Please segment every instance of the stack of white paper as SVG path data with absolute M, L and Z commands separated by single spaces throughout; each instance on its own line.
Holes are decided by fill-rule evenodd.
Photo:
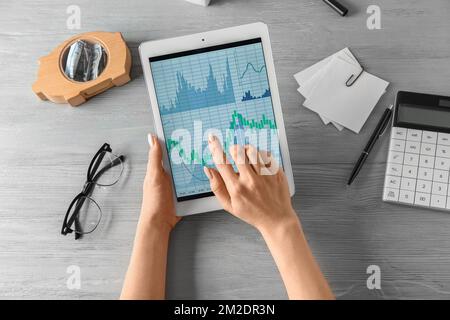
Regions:
M 374 107 L 385 92 L 390 83 L 364 71 L 361 75 L 362 68 L 348 48 L 346 48 L 294 75 L 295 78 L 300 86 L 298 90 L 306 99 L 304 103 L 305 107 L 317 113 L 325 124 L 332 123 L 338 130 L 342 130 L 344 127 L 356 133 L 360 131 Z M 349 88 L 345 83 L 352 77 L 356 77 L 361 73 L 360 77 Z

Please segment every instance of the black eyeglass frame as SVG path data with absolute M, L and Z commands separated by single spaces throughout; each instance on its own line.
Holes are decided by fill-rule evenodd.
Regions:
M 99 167 L 102 162 L 105 155 L 108 152 L 112 154 L 112 149 L 108 143 L 104 143 L 102 147 L 97 152 L 92 159 L 88 168 L 86 181 L 81 192 L 72 200 L 65 215 L 61 231 L 61 235 L 66 235 L 75 231 L 75 240 L 79 239 L 84 234 L 92 233 L 97 228 L 98 224 L 90 231 L 81 233 L 77 231 L 80 230 L 78 218 L 81 209 L 86 199 L 91 200 L 98 208 L 101 214 L 101 211 L 99 205 L 90 196 L 96 185 L 101 186 L 110 186 L 115 184 L 118 180 L 113 183 L 108 185 L 98 184 L 97 181 L 101 175 L 111 168 L 123 163 L 125 158 L 123 155 L 118 156 L 110 163 L 102 168 L 98 171 Z M 76 207 L 69 219 L 69 215 L 75 205 Z M 75 223 L 75 230 L 71 227 Z M 101 219 L 101 215 L 99 220 Z

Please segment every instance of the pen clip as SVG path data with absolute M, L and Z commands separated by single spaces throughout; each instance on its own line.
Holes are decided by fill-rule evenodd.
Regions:
M 383 136 L 386 131 L 386 130 L 388 126 L 388 125 L 387 123 L 381 134 L 380 133 L 380 137 Z M 392 104 L 389 109 L 391 109 L 392 111 L 393 106 Z M 391 120 L 393 118 L 391 115 Z
M 361 64 L 361 70 L 359 74 L 355 76 L 354 74 L 351 75 L 345 83 L 347 87 L 351 87 L 359 78 L 365 70 L 363 66 Z

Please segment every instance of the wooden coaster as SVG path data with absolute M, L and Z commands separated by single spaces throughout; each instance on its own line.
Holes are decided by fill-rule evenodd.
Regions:
M 74 36 L 63 43 L 53 50 L 50 54 L 39 59 L 39 69 L 37 79 L 31 88 L 41 100 L 49 100 L 55 103 L 68 103 L 72 106 L 77 106 L 83 103 L 88 99 L 114 86 L 120 86 L 130 81 L 131 55 L 129 50 L 120 32 L 89 32 Z M 72 44 L 78 40 L 83 40 L 93 43 L 98 43 L 102 45 L 107 55 L 107 62 L 103 71 L 96 79 L 85 82 L 80 82 L 70 79 L 64 72 L 63 60 L 66 53 Z

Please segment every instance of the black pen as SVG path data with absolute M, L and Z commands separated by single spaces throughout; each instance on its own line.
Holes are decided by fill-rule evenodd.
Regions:
M 377 125 L 368 142 L 366 146 L 362 152 L 358 160 L 353 169 L 350 177 L 346 185 L 350 185 L 354 180 L 358 174 L 365 162 L 368 157 L 370 152 L 378 140 L 384 132 L 389 122 L 392 115 L 392 111 L 393 105 L 386 109 Z
M 348 9 L 337 1 L 335 0 L 322 0 L 342 16 L 344 16 L 348 13 Z

